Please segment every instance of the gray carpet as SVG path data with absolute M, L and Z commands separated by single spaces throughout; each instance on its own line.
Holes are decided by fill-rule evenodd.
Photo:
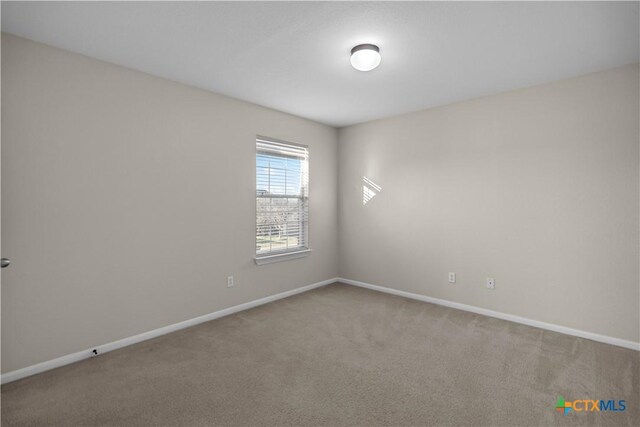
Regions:
M 3 386 L 2 391 L 2 425 L 21 425 L 368 425 L 640 425 L 639 400 L 639 352 L 624 349 L 482 316 L 345 285 L 335 284 L 246 311 Z M 559 395 L 572 399 L 626 399 L 626 412 L 574 413 L 565 416 L 553 410 Z

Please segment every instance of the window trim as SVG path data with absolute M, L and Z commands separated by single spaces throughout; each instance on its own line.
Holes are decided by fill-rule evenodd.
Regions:
M 261 265 L 301 258 L 308 256 L 312 251 L 309 239 L 309 232 L 310 226 L 309 217 L 310 169 L 310 150 L 308 146 L 303 144 L 295 143 L 265 136 L 260 135 L 256 135 L 254 143 L 262 142 L 288 145 L 305 149 L 307 153 L 307 194 L 304 198 L 307 208 L 307 215 L 305 223 L 305 233 L 306 245 L 289 250 L 277 251 L 260 255 L 254 252 L 254 260 L 257 265 Z M 257 225 L 257 198 L 255 194 L 256 189 L 254 187 L 254 193 L 255 201 L 254 230 Z M 254 163 L 254 170 L 257 179 L 257 163 Z M 257 154 L 253 159 L 257 161 Z M 254 240 L 256 235 L 254 231 Z
M 255 256 L 254 258 L 256 265 L 263 265 L 278 262 L 301 258 L 308 256 L 313 250 L 308 248 L 302 250 L 268 254 L 269 255 Z

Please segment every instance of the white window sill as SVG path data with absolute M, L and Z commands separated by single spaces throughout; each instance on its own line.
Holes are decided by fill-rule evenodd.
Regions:
M 282 253 L 278 254 L 274 254 L 261 256 L 257 256 L 254 258 L 257 265 L 262 265 L 271 263 L 285 261 L 305 257 L 311 253 L 311 249 L 298 250 L 300 251 Z

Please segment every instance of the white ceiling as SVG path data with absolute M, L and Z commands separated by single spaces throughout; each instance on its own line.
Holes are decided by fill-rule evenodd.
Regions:
M 530 3 L 312 2 L 134 2 L 129 3 L 63 2 L 2 2 L 2 30 L 7 32 L 114 63 L 332 125 L 343 126 L 587 73 L 639 61 L 639 2 L 577 3 Z M 349 65 L 349 52 L 353 46 L 364 42 L 379 44 L 383 61 L 378 69 L 367 73 L 358 72 Z

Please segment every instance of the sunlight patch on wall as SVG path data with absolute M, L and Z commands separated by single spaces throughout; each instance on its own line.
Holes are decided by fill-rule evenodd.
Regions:
M 365 176 L 363 176 L 363 205 L 365 205 L 383 189 L 378 185 Z

